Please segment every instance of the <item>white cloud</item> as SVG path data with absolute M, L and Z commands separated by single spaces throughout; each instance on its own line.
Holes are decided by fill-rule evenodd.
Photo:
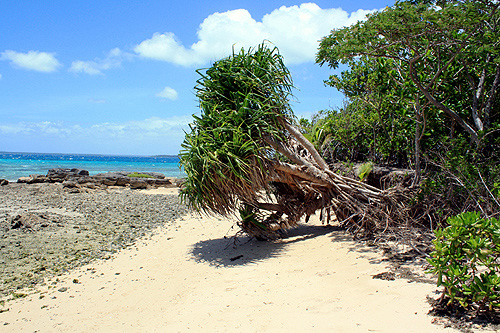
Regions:
M 372 11 L 360 10 L 350 14 L 340 8 L 332 9 L 322 9 L 314 3 L 309 3 L 298 6 L 287 7 L 283 6 L 264 16 L 262 22 L 270 36 L 270 40 L 278 47 L 288 63 L 300 63 L 310 61 L 314 61 L 321 38 L 329 34 L 332 29 L 349 26 L 362 19 Z
M 2 74 L 0 74 L 0 79 L 2 79 Z
M 173 133 L 183 133 L 182 129 L 186 127 L 192 120 L 192 116 L 175 116 L 168 118 L 163 118 L 153 117 L 143 120 L 114 123 L 109 122 L 105 123 L 96 124 L 86 127 L 79 125 L 69 125 L 62 122 L 57 122 L 45 121 L 36 123 L 32 122 L 8 123 L 0 125 L 0 133 L 5 134 L 13 134 L 54 135 L 63 138 L 70 135 L 78 137 L 80 135 L 87 137 L 123 137 L 132 139 L 146 136 L 150 137 L 169 136 Z
M 162 98 L 166 99 L 175 100 L 178 98 L 178 94 L 176 90 L 172 88 L 167 86 L 160 92 L 156 94 L 156 96 Z
M 71 67 L 70 66 L 70 71 L 75 72 L 83 72 L 91 75 L 95 75 L 102 74 L 101 70 L 97 67 L 99 67 L 97 63 L 92 61 L 83 61 L 77 60 L 79 61 L 73 61 Z
M 175 154 L 179 152 L 189 123 L 193 121 L 191 116 L 175 116 L 167 118 L 153 117 L 141 120 L 101 123 L 90 125 L 82 125 L 48 121 L 40 122 L 0 123 L 0 143 L 5 137 L 28 148 L 16 148 L 23 150 L 29 150 L 38 145 L 38 149 L 45 149 L 49 144 L 53 151 L 104 153 L 113 154 L 138 154 L 142 155 L 169 154 Z
M 193 58 L 196 56 L 192 51 L 185 49 L 176 39 L 174 33 L 164 33 L 166 34 L 155 33 L 152 38 L 142 42 L 134 48 L 134 51 L 143 57 L 170 62 L 184 66 L 189 66 L 194 63 L 198 63 L 200 61 Z
M 6 124 L 0 125 L 0 133 L 7 134 L 18 134 L 22 133 L 23 134 L 27 134 L 32 131 L 29 126 L 23 123 L 20 123 L 16 124 Z
M 114 137 L 128 137 L 132 138 L 141 137 L 150 137 L 171 136 L 177 133 L 183 133 L 181 128 L 187 128 L 187 126 L 192 120 L 192 116 L 173 116 L 175 117 L 165 118 L 152 117 L 144 120 L 136 121 L 131 121 L 123 123 L 105 123 L 93 125 L 89 129 L 90 133 L 94 133 L 94 135 L 108 135 Z
M 37 71 L 42 72 L 53 72 L 63 65 L 55 58 L 55 53 L 51 53 L 36 51 L 32 50 L 26 53 L 15 52 L 11 50 L 7 50 L 1 53 L 0 60 L 5 60 L 10 61 L 13 66 L 24 69 Z
M 47 121 L 36 123 L 22 122 L 15 124 L 6 124 L 0 125 L 0 133 L 7 134 L 51 134 L 66 135 L 72 132 L 71 128 L 64 127 L 62 123 L 58 123 Z
M 61 123 L 56 123 L 48 121 L 32 124 L 35 130 L 45 134 L 52 135 L 60 135 L 65 136 L 71 134 L 72 130 L 71 128 L 67 128 Z
M 113 68 L 120 67 L 124 60 L 129 60 L 134 56 L 130 54 L 122 51 L 118 48 L 113 48 L 107 55 L 104 59 L 97 58 L 93 61 L 83 61 L 81 60 L 73 61 L 71 66 L 69 70 L 76 73 L 81 72 L 91 75 L 103 75 L 102 70 L 107 70 Z
M 340 8 L 334 9 L 323 9 L 313 3 L 304 3 L 299 6 L 281 7 L 264 16 L 260 22 L 251 17 L 250 13 L 244 9 L 233 10 L 221 13 L 217 12 L 208 16 L 200 25 L 197 33 L 198 41 L 189 47 L 185 47 L 172 32 L 156 33 L 150 38 L 136 45 L 134 51 L 142 57 L 165 61 L 183 66 L 199 65 L 229 55 L 233 46 L 237 49 L 255 46 L 263 41 L 268 40 L 278 47 L 288 64 L 293 64 L 314 61 L 320 39 L 328 34 L 332 29 L 350 25 L 365 18 L 366 14 L 373 12 L 368 10 L 359 10 L 350 14 Z

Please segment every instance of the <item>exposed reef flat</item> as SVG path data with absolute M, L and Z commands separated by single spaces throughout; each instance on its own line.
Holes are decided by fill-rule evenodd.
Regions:
M 175 224 L 174 220 L 187 212 L 186 207 L 180 203 L 177 195 L 147 194 L 129 188 L 87 189 L 75 193 L 71 188 L 64 187 L 62 183 L 48 183 L 26 184 L 11 183 L 0 187 L 0 297 L 9 295 L 25 287 L 29 287 L 43 281 L 44 277 L 56 275 L 100 258 L 108 258 L 113 253 L 134 243 L 137 238 L 150 234 L 159 226 Z

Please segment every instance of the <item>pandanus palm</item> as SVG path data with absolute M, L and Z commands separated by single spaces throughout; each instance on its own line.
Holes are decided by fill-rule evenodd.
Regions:
M 332 211 L 340 222 L 367 232 L 385 227 L 394 212 L 401 208 L 391 192 L 385 192 L 361 182 L 333 173 L 314 147 L 295 127 L 295 119 L 289 104 L 292 87 L 291 75 L 277 49 L 263 44 L 255 48 L 241 51 L 216 62 L 206 71 L 199 70 L 200 77 L 195 88 L 201 112 L 201 116 L 195 116 L 183 143 L 180 156 L 187 178 L 181 190 L 181 198 L 196 210 L 226 216 L 238 212 L 241 218 L 240 227 L 249 234 L 264 239 L 274 238 L 280 235 L 281 230 L 295 226 L 302 217 L 308 217 L 320 209 L 322 219 L 330 219 Z

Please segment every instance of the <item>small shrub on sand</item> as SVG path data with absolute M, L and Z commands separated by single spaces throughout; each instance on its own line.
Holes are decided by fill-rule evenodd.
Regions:
M 479 213 L 473 212 L 466 212 L 448 219 L 449 226 L 444 229 L 435 230 L 436 239 L 433 241 L 435 249 L 428 261 L 432 266 L 430 272 L 436 274 L 438 279 L 437 286 L 444 286 L 443 300 L 449 298 L 447 306 L 451 306 L 457 303 L 465 309 L 474 309 L 478 311 L 494 311 L 500 307 L 500 220 L 493 218 L 481 218 Z

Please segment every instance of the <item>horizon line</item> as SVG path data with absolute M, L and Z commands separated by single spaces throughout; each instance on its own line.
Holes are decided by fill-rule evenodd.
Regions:
M 128 154 L 112 154 L 90 153 L 61 153 L 47 152 L 43 153 L 37 152 L 24 152 L 4 151 L 0 151 L 0 154 L 27 154 L 50 155 L 69 155 L 92 156 L 116 156 L 139 157 L 179 157 L 179 154 L 161 154 L 150 155 Z

